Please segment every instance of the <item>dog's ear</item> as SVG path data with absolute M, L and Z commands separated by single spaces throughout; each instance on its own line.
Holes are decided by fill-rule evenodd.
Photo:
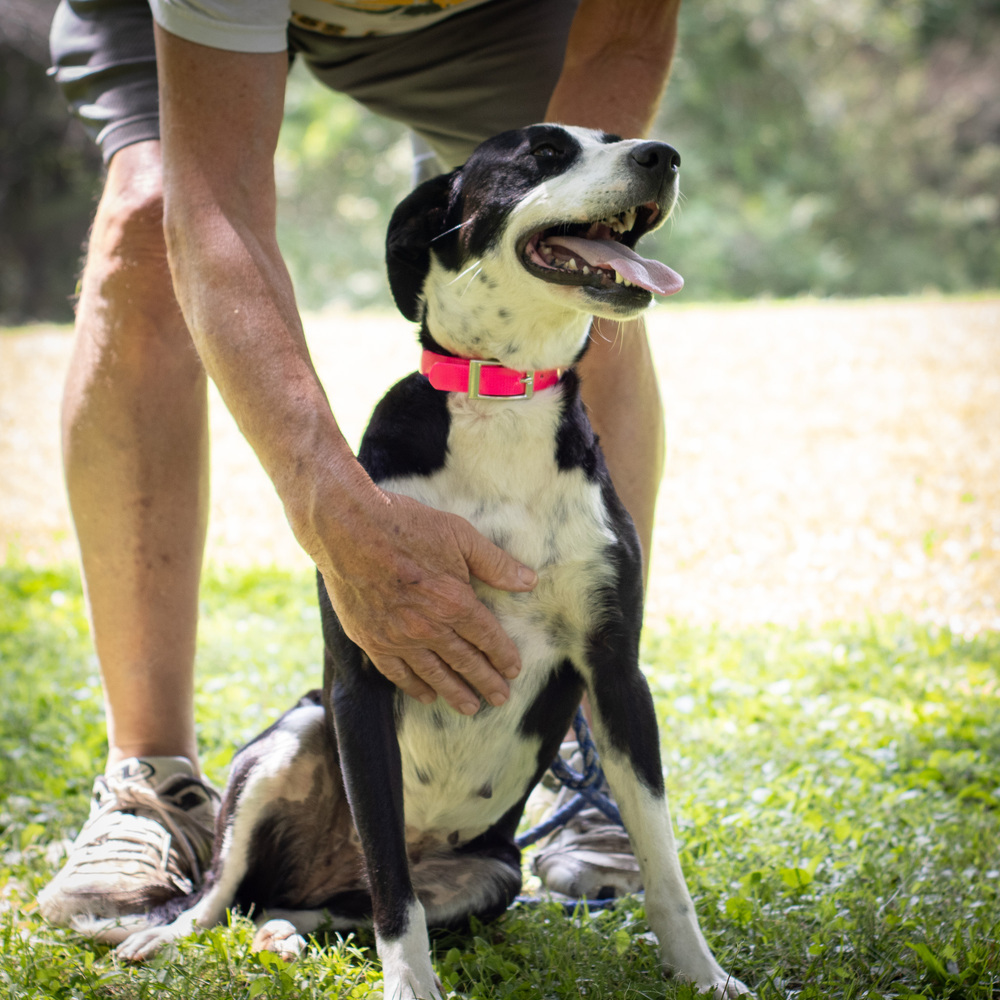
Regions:
M 421 294 L 430 266 L 430 252 L 433 244 L 447 232 L 452 200 L 452 188 L 461 168 L 450 173 L 439 175 L 419 185 L 396 207 L 389 224 L 386 245 L 386 261 L 391 292 L 398 308 L 406 318 L 414 322 L 420 322 L 422 318 Z

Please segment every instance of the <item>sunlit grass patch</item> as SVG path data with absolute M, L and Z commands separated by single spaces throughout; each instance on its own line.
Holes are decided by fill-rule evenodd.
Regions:
M 933 997 L 987 1000 L 1000 994 L 1000 635 L 988 634 L 969 640 L 901 618 L 799 630 L 761 627 L 736 631 L 651 622 L 643 653 L 661 725 L 667 783 L 684 866 L 706 935 L 721 962 L 765 997 Z M 0 991 L 12 997 L 366 997 L 381 988 L 368 932 L 309 951 L 296 965 L 249 954 L 252 926 L 243 916 L 199 935 L 142 967 L 122 967 L 108 951 L 40 922 L 32 899 L 59 863 L 61 841 L 78 830 L 104 750 L 100 684 L 88 639 L 80 584 L 74 572 L 0 568 L 0 936 Z M 207 774 L 221 784 L 233 750 L 321 679 L 319 625 L 311 577 L 261 570 L 211 573 L 204 588 L 199 657 L 198 725 Z M 482 998 L 629 998 L 693 995 L 691 990 L 662 980 L 640 901 L 628 901 L 608 913 L 565 915 L 559 907 L 516 908 L 496 923 L 436 937 L 437 967 L 447 986 L 463 996 Z

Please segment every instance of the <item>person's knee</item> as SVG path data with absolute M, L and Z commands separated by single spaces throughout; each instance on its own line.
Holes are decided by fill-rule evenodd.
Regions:
M 163 185 L 158 143 L 143 143 L 120 150 L 112 160 L 88 245 L 83 284 L 83 295 L 96 295 L 102 307 L 116 312 L 173 313 L 176 307 L 167 259 L 163 228 Z

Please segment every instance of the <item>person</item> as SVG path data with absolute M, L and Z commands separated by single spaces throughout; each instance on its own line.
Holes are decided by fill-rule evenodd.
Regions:
M 83 911 L 111 916 L 138 911 L 197 885 L 209 850 L 216 795 L 200 775 L 193 717 L 195 637 L 208 499 L 207 378 L 211 378 L 275 486 L 297 540 L 316 563 L 346 631 L 380 671 L 408 694 L 427 703 L 438 697 L 467 715 L 505 701 L 520 667 L 517 649 L 472 591 L 470 576 L 511 592 L 531 590 L 537 577 L 459 519 L 374 487 L 346 444 L 309 358 L 289 276 L 276 243 L 274 166 L 290 54 L 303 60 L 320 82 L 411 128 L 423 177 L 461 164 L 478 142 L 492 134 L 545 119 L 633 136 L 647 134 L 666 84 L 676 40 L 679 0 L 293 0 L 213 0 L 61 0 L 52 27 L 53 69 L 74 110 L 101 145 L 108 172 L 87 249 L 62 414 L 65 474 L 105 699 L 109 750 L 105 771 L 95 782 L 91 814 L 60 871 L 39 896 L 43 914 L 60 923 Z M 621 329 L 601 321 L 581 367 L 583 394 L 603 443 L 612 477 L 638 528 L 647 563 L 665 447 L 661 405 L 642 322 Z M 572 877 L 554 888 L 589 891 Z

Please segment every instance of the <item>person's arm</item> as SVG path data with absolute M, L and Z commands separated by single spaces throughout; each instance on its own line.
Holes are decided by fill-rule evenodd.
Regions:
M 602 129 L 627 138 L 643 136 L 648 132 L 665 89 L 676 44 L 680 0 L 582 0 L 571 27 L 563 68 L 547 109 L 546 121 Z
M 504 698 L 519 667 L 517 649 L 472 591 L 469 574 L 505 590 L 529 590 L 536 577 L 459 519 L 378 489 L 361 469 L 339 429 L 309 357 L 289 277 L 276 242 L 273 158 L 282 116 L 288 55 L 239 53 L 212 49 L 179 38 L 157 26 L 164 178 L 165 225 L 171 269 L 180 304 L 203 364 L 277 489 L 296 537 L 319 567 L 344 628 L 386 676 L 410 694 L 431 701 L 435 690 L 460 711 L 474 712 L 480 703 L 462 677 L 491 701 Z

